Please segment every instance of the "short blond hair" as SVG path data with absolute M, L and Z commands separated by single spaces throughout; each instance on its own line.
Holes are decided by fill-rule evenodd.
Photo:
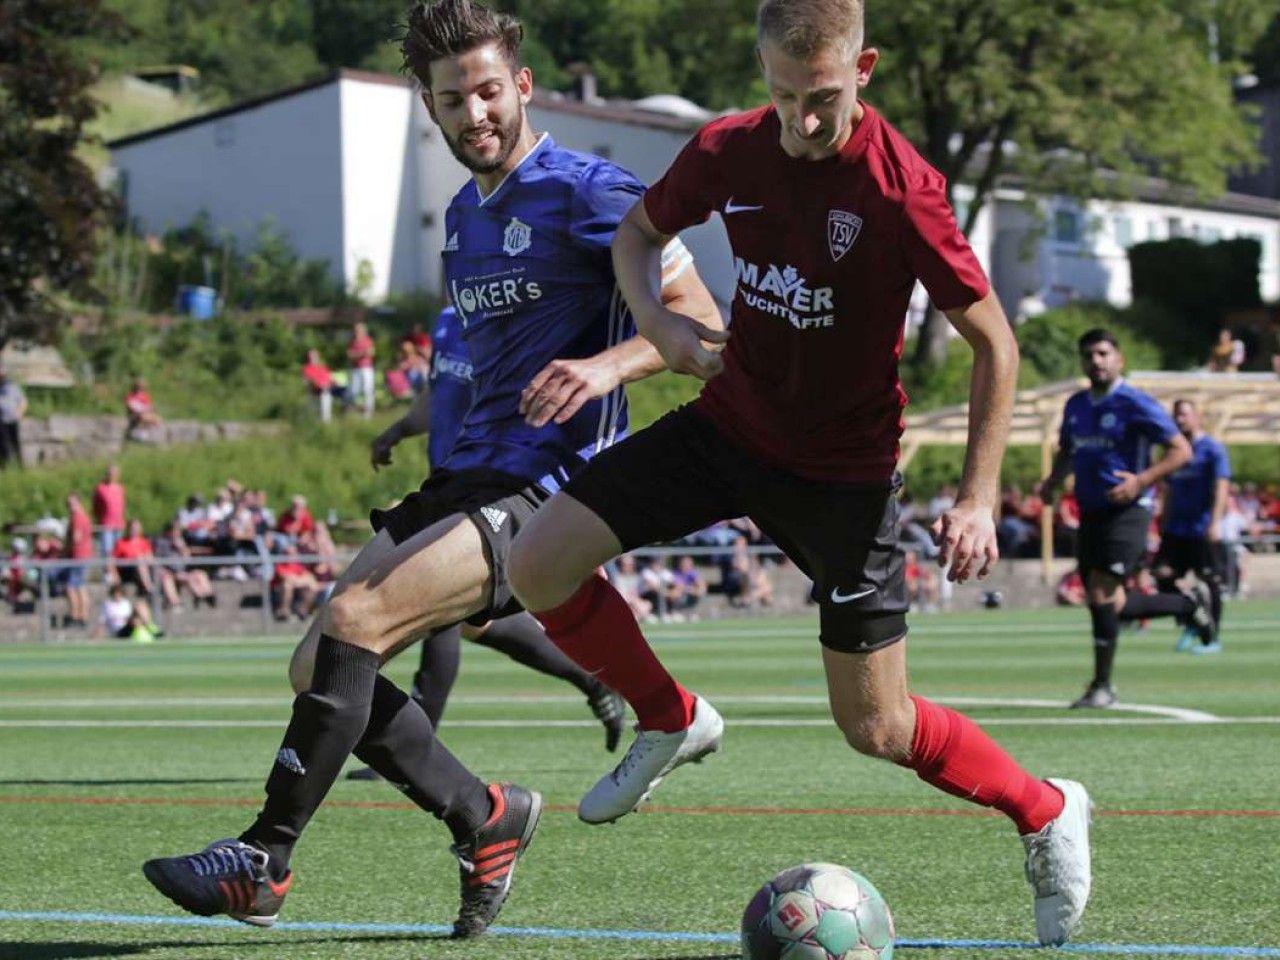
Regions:
M 763 44 L 766 39 L 776 44 L 786 54 L 797 59 L 807 59 L 824 49 L 836 47 L 851 60 L 861 51 L 864 35 L 863 0 L 761 0 L 757 14 L 758 43 Z

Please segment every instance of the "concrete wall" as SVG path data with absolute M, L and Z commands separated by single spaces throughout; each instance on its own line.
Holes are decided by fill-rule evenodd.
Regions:
M 22 423 L 21 436 L 24 465 L 37 466 L 71 459 L 80 460 L 106 459 L 118 455 L 126 444 L 126 417 L 55 414 L 45 418 L 28 418 Z M 157 428 L 148 428 L 145 442 L 149 445 L 166 446 L 189 443 L 239 439 L 252 435 L 272 435 L 282 433 L 286 426 L 277 423 L 207 422 L 172 420 Z

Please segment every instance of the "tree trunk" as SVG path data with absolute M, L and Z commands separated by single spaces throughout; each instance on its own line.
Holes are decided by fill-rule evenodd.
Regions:
M 945 315 L 930 303 L 925 313 L 923 322 L 918 333 L 915 351 L 911 361 L 916 368 L 926 369 L 936 367 L 942 364 L 946 356 L 949 337 L 949 325 Z

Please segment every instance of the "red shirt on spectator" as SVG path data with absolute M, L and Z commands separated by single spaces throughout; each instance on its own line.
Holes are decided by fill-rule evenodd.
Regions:
M 152 410 L 152 401 L 148 391 L 142 389 L 131 391 L 126 397 L 125 403 L 128 410 L 136 414 L 141 414 Z
M 314 391 L 319 392 L 327 391 L 332 385 L 333 380 L 331 371 L 327 366 L 321 363 L 305 365 L 302 372 L 304 378 Z
M 347 349 L 347 355 L 353 366 L 359 368 L 372 367 L 374 363 L 373 359 L 375 346 L 372 337 L 366 335 L 353 338 Z
M 112 557 L 118 560 L 136 560 L 146 557 L 153 556 L 153 550 L 149 539 L 143 535 L 135 538 L 122 538 L 118 540 L 112 552 Z
M 291 506 L 280 515 L 276 528 L 281 532 L 296 537 L 315 531 L 315 521 L 309 509 L 304 506 Z
M 93 509 L 95 522 L 101 527 L 112 530 L 124 530 L 126 515 L 125 504 L 126 498 L 124 486 L 119 483 L 109 483 L 102 481 L 95 487 L 93 497 Z
M 82 560 L 92 558 L 94 554 L 94 547 L 92 537 L 92 524 L 88 515 L 83 509 L 76 509 L 70 513 L 68 521 L 68 532 L 66 544 L 66 556 L 71 559 Z
M 300 563 L 289 561 L 274 564 L 274 579 L 278 581 L 286 577 L 295 577 L 304 575 L 307 571 L 305 566 Z

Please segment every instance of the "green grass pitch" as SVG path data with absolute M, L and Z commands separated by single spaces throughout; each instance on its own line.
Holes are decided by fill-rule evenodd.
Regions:
M 612 826 L 587 827 L 572 814 L 578 797 L 615 761 L 577 692 L 478 647 L 465 647 L 462 673 L 441 727 L 444 741 L 483 777 L 518 781 L 543 792 L 549 807 L 498 926 L 523 930 L 456 944 L 420 928 L 450 923 L 456 908 L 456 871 L 445 830 L 384 784 L 339 782 L 296 851 L 297 881 L 275 931 L 228 925 L 182 925 L 185 915 L 147 885 L 138 868 L 148 857 L 186 852 L 242 830 L 253 817 L 290 708 L 284 676 L 291 643 L 273 640 L 0 647 L 0 960 L 390 958 L 700 960 L 735 957 L 739 914 L 758 885 L 781 868 L 806 860 L 838 861 L 868 875 L 889 901 L 903 942 L 897 956 L 974 960 L 1027 956 L 1034 933 L 1019 844 L 1010 823 L 928 788 L 907 771 L 853 755 L 829 721 L 814 621 L 798 617 L 649 627 L 661 656 L 683 682 L 718 704 L 728 723 L 724 751 L 701 765 L 679 770 L 656 792 L 654 808 Z M 1034 772 L 1079 778 L 1095 796 L 1094 898 L 1078 940 L 1091 955 L 1280 956 L 1280 603 L 1229 605 L 1223 655 L 1200 657 L 1172 653 L 1176 629 L 1167 623 L 1122 635 L 1116 680 L 1125 708 L 1084 715 L 1061 708 L 1083 688 L 1091 663 L 1086 616 L 1082 611 L 980 612 L 914 618 L 909 643 L 913 688 L 969 712 Z M 403 684 L 414 666 L 412 651 L 390 667 Z

